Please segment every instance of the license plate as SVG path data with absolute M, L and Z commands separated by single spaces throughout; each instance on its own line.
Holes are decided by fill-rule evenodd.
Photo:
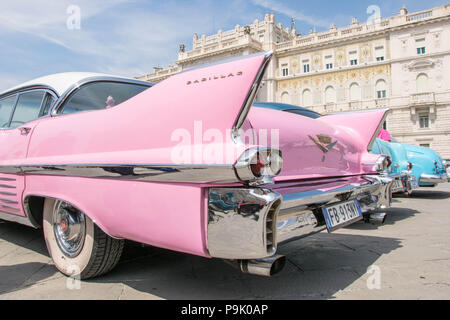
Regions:
M 414 190 L 414 188 L 418 188 L 419 187 L 416 176 L 412 176 L 411 179 L 411 186 Z
M 322 209 L 326 222 L 329 233 L 330 232 L 350 224 L 358 220 L 362 219 L 362 213 L 359 204 L 357 200 L 350 201 L 344 202 L 339 203 L 326 207 Z
M 404 188 L 402 180 L 398 179 L 399 180 L 394 180 L 392 188 L 392 191 L 395 192 L 401 190 L 405 189 Z

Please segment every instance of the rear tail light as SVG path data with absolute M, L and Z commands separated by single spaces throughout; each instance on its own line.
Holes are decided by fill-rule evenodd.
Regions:
M 271 182 L 271 178 L 277 176 L 281 171 L 283 163 L 281 151 L 277 149 L 267 148 L 257 148 L 248 149 L 239 159 L 234 166 L 237 175 L 240 180 L 245 182 L 258 184 Z
M 410 162 L 408 162 L 407 168 L 409 169 L 407 170 L 412 170 L 413 166 L 414 165 Z
M 438 170 L 438 165 L 437 161 L 434 162 L 435 169 L 436 173 Z

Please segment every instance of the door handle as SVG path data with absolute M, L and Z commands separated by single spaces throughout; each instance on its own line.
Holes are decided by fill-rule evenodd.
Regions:
M 21 135 L 28 135 L 30 133 L 31 129 L 30 127 L 22 127 L 20 128 L 19 128 Z

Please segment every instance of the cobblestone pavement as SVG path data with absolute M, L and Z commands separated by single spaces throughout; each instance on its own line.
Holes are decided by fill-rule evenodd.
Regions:
M 450 183 L 435 188 L 419 189 L 410 197 L 394 197 L 393 208 L 386 211 L 388 215 L 386 224 L 382 226 L 358 223 L 330 234 L 324 232 L 282 246 L 278 251 L 288 257 L 287 265 L 283 271 L 271 278 L 242 274 L 221 260 L 212 260 L 150 247 L 145 247 L 132 243 L 127 243 L 125 253 L 116 269 L 101 278 L 82 282 L 80 289 L 68 289 L 68 279 L 57 272 L 48 255 L 41 232 L 12 223 L 0 221 L 0 299 L 404 299 L 450 299 Z

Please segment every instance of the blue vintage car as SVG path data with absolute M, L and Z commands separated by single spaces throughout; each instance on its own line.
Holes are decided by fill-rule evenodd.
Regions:
M 446 162 L 433 150 L 429 148 L 406 144 L 402 144 L 395 141 L 389 142 L 380 139 L 376 139 L 372 149 L 372 153 L 389 155 L 393 163 L 391 167 L 393 172 L 400 173 L 408 171 L 412 174 L 414 184 L 415 177 L 420 187 L 433 187 L 440 183 L 448 181 L 448 176 L 446 172 Z M 393 187 L 396 188 L 400 188 L 399 185 Z

